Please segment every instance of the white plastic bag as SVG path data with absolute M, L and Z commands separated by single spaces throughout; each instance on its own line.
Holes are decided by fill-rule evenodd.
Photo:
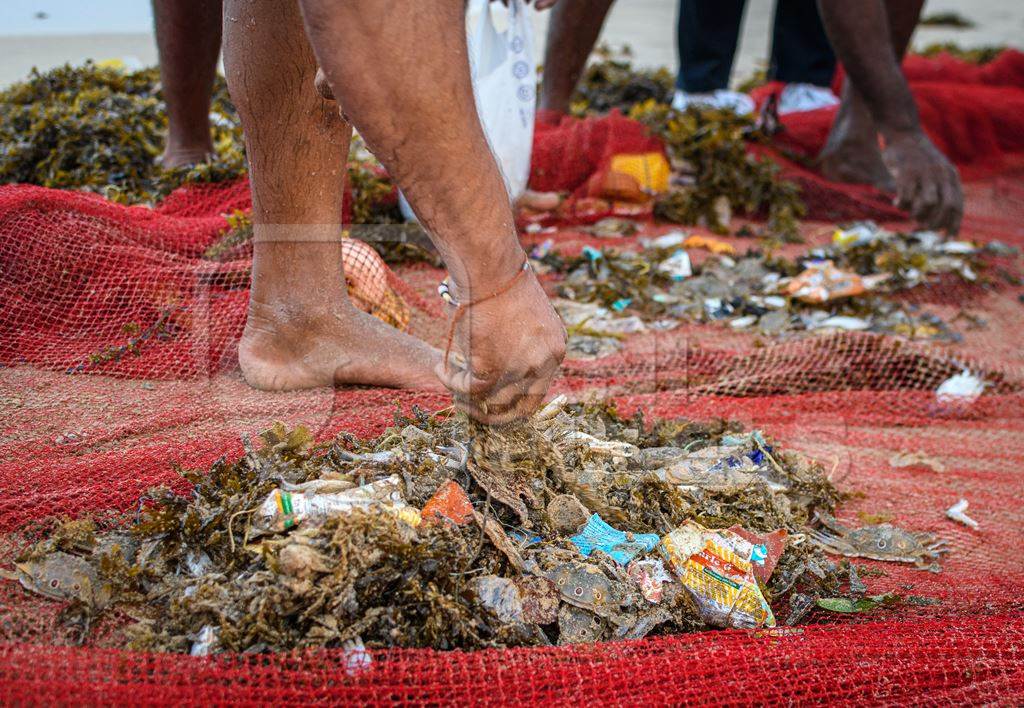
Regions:
M 492 13 L 490 0 L 470 0 L 467 9 L 467 33 L 470 67 L 477 109 L 485 134 L 512 201 L 525 191 L 529 175 L 536 99 L 536 78 L 533 50 L 532 27 L 525 0 L 507 0 L 508 28 L 499 32 Z M 404 197 L 400 193 L 400 206 L 406 220 L 417 220 Z
M 467 15 L 477 24 L 469 33 L 469 55 L 477 108 L 488 141 L 512 199 L 516 198 L 525 190 L 529 175 L 536 99 L 536 75 L 533 57 L 532 28 L 526 3 L 522 0 L 508 0 L 508 28 L 502 33 L 495 26 L 489 0 L 472 0 Z

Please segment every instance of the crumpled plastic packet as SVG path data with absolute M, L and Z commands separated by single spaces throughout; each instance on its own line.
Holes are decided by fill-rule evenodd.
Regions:
M 856 273 L 843 271 L 837 268 L 831 260 L 826 260 L 809 264 L 805 270 L 786 284 L 785 292 L 801 301 L 814 304 L 862 294 L 872 289 L 889 277 L 887 274 L 863 277 Z
M 765 626 L 772 627 L 777 624 L 770 607 L 761 592 L 754 573 L 752 556 L 767 556 L 767 548 L 753 544 L 727 529 L 716 530 L 708 529 L 691 520 L 668 534 L 661 541 L 661 548 L 670 565 L 697 605 L 704 621 L 716 626 L 748 629 Z
M 626 565 L 639 554 L 653 550 L 660 540 L 658 534 L 636 534 L 624 532 L 614 528 L 602 520 L 598 514 L 593 514 L 578 534 L 569 539 L 585 557 L 597 550 L 602 551 L 610 556 L 619 564 Z
M 296 493 L 275 489 L 260 507 L 252 524 L 257 531 L 272 533 L 285 531 L 303 522 L 317 524 L 322 523 L 329 517 L 357 510 L 368 510 L 377 509 L 393 513 L 409 525 L 416 526 L 420 521 L 420 514 L 416 509 L 406 504 L 401 495 L 401 480 L 397 475 L 350 490 L 330 494 Z

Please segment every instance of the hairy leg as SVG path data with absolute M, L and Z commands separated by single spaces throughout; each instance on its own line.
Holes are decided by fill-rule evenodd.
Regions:
M 545 47 L 542 84 L 539 98 L 539 109 L 568 113 L 572 96 L 590 54 L 599 36 L 605 20 L 614 0 L 560 0 L 551 11 Z
M 308 36 L 343 115 L 349 119 L 404 192 L 419 219 L 436 244 L 454 282 L 456 298 L 463 303 L 479 301 L 455 323 L 455 349 L 465 356 L 465 365 L 449 360 L 438 372 L 464 409 L 490 423 L 523 416 L 539 405 L 564 353 L 564 329 L 532 272 L 519 275 L 526 256 L 519 244 L 508 193 L 485 138 L 476 109 L 469 73 L 463 0 L 435 0 L 429 3 L 404 0 L 300 0 Z
M 225 11 L 225 64 L 229 86 L 243 123 L 253 196 L 254 254 L 249 314 L 239 349 L 239 361 L 247 382 L 260 389 L 283 390 L 347 383 L 412 387 L 440 387 L 433 369 L 439 356 L 436 350 L 356 309 L 348 299 L 343 268 L 340 219 L 345 171 L 351 128 L 340 119 L 334 104 L 321 98 L 314 89 L 315 60 L 305 37 L 297 4 L 275 0 L 227 0 Z
M 213 153 L 210 130 L 209 117 L 212 89 L 221 43 L 222 0 L 153 0 L 153 8 L 162 87 L 167 106 L 169 125 L 167 142 L 161 161 L 164 166 L 175 167 L 201 162 Z
M 824 149 L 819 156 L 819 163 L 824 176 L 840 182 L 871 184 L 885 191 L 895 191 L 895 183 L 883 160 L 878 140 L 878 130 L 864 99 L 848 79 L 844 84 L 841 104 Z M 924 4 L 924 0 L 900 0 L 886 5 L 892 50 L 900 58 L 904 57 Z

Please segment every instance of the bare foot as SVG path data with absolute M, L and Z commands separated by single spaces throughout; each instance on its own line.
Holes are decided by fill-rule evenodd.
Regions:
M 891 193 L 895 191 L 895 182 L 885 165 L 877 142 L 873 140 L 846 140 L 836 143 L 829 142 L 818 157 L 818 165 L 823 175 L 831 181 L 855 184 L 869 184 L 882 191 Z
M 425 343 L 386 324 L 346 303 L 337 306 L 334 311 L 313 314 L 285 312 L 260 303 L 251 303 L 248 320 L 239 346 L 239 361 L 245 381 L 255 388 L 270 391 L 286 391 L 344 384 L 354 384 L 442 391 L 443 387 L 434 371 L 441 354 Z
M 174 169 L 182 167 L 190 167 L 210 160 L 213 156 L 212 147 L 202 148 L 174 148 L 168 147 L 164 152 L 157 160 L 159 165 L 165 169 Z

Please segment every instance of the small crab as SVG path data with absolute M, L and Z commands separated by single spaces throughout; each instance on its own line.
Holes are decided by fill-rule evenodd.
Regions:
M 44 556 L 16 563 L 14 573 L 3 572 L 3 576 L 20 582 L 24 589 L 55 600 L 78 600 L 92 607 L 100 609 L 108 604 L 110 597 L 109 588 L 101 584 L 97 571 L 89 562 L 80 557 L 59 551 L 55 551 Z
M 537 574 L 553 582 L 560 595 L 563 602 L 587 610 L 607 619 L 613 619 L 618 613 L 622 593 L 616 582 L 611 581 L 595 564 L 571 561 L 546 572 L 541 571 Z
M 875 560 L 908 563 L 914 564 L 917 568 L 939 572 L 939 567 L 937 562 L 942 554 L 948 552 L 947 542 L 927 532 L 909 532 L 889 524 L 871 525 L 856 529 L 844 526 L 826 513 L 818 511 L 815 516 L 826 528 L 821 530 L 813 529 L 808 531 L 808 538 L 826 551 L 849 557 L 859 557 Z

